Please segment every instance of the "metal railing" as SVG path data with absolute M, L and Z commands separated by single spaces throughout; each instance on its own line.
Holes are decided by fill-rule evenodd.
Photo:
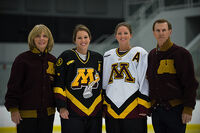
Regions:
M 168 10 L 172 10 L 184 8 L 191 8 L 195 7 L 200 6 L 200 0 L 149 0 L 145 2 L 144 3 L 138 10 L 133 13 L 128 11 L 132 11 L 129 8 L 133 7 L 129 5 L 133 4 L 135 4 L 130 1 L 132 0 L 127 0 L 127 4 L 125 4 L 130 6 L 125 7 L 128 9 L 125 16 L 126 16 L 125 20 L 132 25 L 132 26 L 136 32 L 150 19 L 154 18 L 159 12 Z
M 144 0 L 140 1 L 140 3 L 138 1 L 134 0 L 124 0 L 124 11 L 125 21 L 131 24 L 132 28 L 133 28 L 135 33 L 140 30 L 140 28 L 148 22 L 149 22 L 149 20 L 155 17 L 159 12 L 163 11 L 179 9 L 184 8 L 193 8 L 199 6 L 200 6 L 200 0 Z M 114 43 L 115 39 L 113 34 L 105 38 L 106 39 L 99 44 L 101 44 Z M 140 7 L 136 9 L 138 10 L 131 9 L 136 7 L 138 6 Z M 136 6 L 132 6 L 135 5 L 136 5 Z

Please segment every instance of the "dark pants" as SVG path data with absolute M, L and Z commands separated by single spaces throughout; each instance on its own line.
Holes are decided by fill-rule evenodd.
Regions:
M 17 125 L 17 133 L 52 133 L 53 127 L 54 115 L 50 115 L 52 116 L 48 116 L 40 118 L 22 118 L 24 119 L 19 122 L 21 123 Z
M 163 107 L 158 106 L 154 111 L 153 109 L 152 118 L 152 122 L 155 133 L 185 133 L 186 126 L 187 125 L 182 123 L 182 115 L 183 107 L 179 105 L 180 106 L 173 107 L 170 109 L 166 109 Z
M 68 119 L 62 119 L 61 117 L 61 132 L 64 133 L 102 133 L 102 118 L 74 118 L 72 117 Z
M 105 119 L 106 127 L 106 133 L 147 133 L 147 118 L 143 118 L 127 119 L 111 119 L 107 118 Z

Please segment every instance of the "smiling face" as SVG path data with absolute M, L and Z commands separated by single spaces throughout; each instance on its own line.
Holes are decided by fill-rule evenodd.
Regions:
M 130 40 L 132 36 L 132 35 L 127 27 L 122 25 L 123 26 L 118 27 L 117 31 L 116 32 L 115 37 L 117 40 L 119 44 L 120 50 L 125 50 L 129 49 L 130 45 Z
M 90 38 L 87 32 L 83 30 L 81 30 L 77 32 L 76 35 L 75 42 L 77 49 L 78 52 L 85 55 L 87 53 L 88 47 L 90 43 Z
M 163 22 L 165 23 L 157 23 L 155 24 L 153 32 L 154 36 L 156 39 L 159 47 L 162 47 L 163 45 L 167 40 L 170 36 L 172 31 L 172 30 L 168 28 L 168 26 L 167 22 Z
M 47 36 L 44 32 L 40 32 L 42 33 L 37 35 L 36 36 L 34 39 L 35 46 L 38 48 L 36 49 L 38 49 L 42 52 L 44 52 L 45 48 L 46 49 L 48 42 L 49 38 Z

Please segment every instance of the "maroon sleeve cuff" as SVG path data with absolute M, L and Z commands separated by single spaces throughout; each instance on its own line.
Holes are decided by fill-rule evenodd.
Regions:
M 184 113 L 191 115 L 192 115 L 193 108 L 189 107 L 184 107 L 183 112 Z

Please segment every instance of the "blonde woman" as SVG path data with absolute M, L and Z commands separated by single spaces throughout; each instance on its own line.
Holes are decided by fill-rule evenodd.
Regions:
M 54 40 L 50 31 L 49 28 L 42 24 L 39 24 L 34 27 L 29 34 L 28 39 L 29 51 L 24 52 L 17 56 L 13 63 L 10 76 L 7 87 L 8 87 L 7 93 L 5 99 L 5 105 L 8 111 L 11 112 L 11 117 L 12 121 L 16 124 L 17 128 L 17 133 L 52 133 L 54 117 L 55 109 L 55 102 L 53 92 L 52 85 L 54 78 L 55 73 L 54 66 L 56 59 L 54 56 L 49 53 L 51 51 L 54 44 Z

